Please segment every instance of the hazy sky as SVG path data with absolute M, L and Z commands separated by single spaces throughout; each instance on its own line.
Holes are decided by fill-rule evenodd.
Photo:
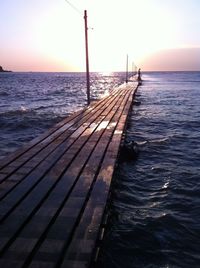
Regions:
M 4 68 L 16 71 L 85 71 L 84 21 L 83 16 L 84 9 L 88 10 L 89 38 L 90 71 L 109 71 L 124 70 L 126 57 L 128 53 L 131 67 L 133 61 L 136 65 L 148 70 L 200 70 L 200 0 L 97 0 L 69 0 L 78 10 L 73 9 L 65 0 L 0 0 L 0 16 L 1 20 L 0 35 L 0 63 Z

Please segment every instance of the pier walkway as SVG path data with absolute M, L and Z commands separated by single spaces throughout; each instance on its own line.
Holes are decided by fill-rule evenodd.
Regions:
M 55 267 L 68 268 L 80 268 L 93 266 L 93 262 L 98 252 L 98 241 L 102 236 L 103 217 L 109 193 L 111 181 L 116 162 L 120 144 L 133 97 L 138 86 L 138 82 L 131 82 L 114 89 L 110 95 L 102 99 L 83 110 L 71 115 L 39 137 L 30 142 L 25 146 L 0 162 L 0 267 L 8 268 L 51 268 Z

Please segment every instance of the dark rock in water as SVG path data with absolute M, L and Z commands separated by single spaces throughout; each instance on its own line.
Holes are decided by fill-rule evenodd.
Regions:
M 4 70 L 2 66 L 0 66 L 0 72 L 12 72 L 10 71 Z
M 139 149 L 137 143 L 133 141 L 128 141 L 130 142 L 125 142 L 125 143 L 121 149 L 120 152 L 120 161 L 125 161 L 136 160 L 139 154 Z

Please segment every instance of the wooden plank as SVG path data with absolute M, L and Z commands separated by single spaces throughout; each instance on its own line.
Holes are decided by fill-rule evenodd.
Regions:
M 96 109 L 105 105 L 105 101 L 109 100 L 110 97 L 103 101 L 93 109 L 88 109 L 81 112 L 80 111 L 78 116 L 74 116 L 74 115 L 70 116 L 68 120 L 64 120 L 64 121 L 61 126 L 61 127 L 56 130 L 55 131 L 53 127 L 53 132 L 49 130 L 46 134 L 39 137 L 30 142 L 29 145 L 24 147 L 25 148 L 20 149 L 15 153 L 11 155 L 11 158 L 14 158 L 15 162 L 14 163 L 6 158 L 7 165 L 9 164 L 9 166 L 4 165 L 6 164 L 5 163 L 1 164 L 1 173 L 5 173 L 5 175 L 4 180 L 11 173 L 17 170 L 17 167 L 21 167 L 23 163 L 25 163 L 32 157 L 37 153 L 42 150 L 46 146 L 65 132 L 66 130 L 75 125 L 80 121 L 78 120 L 83 120 L 85 117 L 85 121 L 87 121 L 87 116 L 91 114 L 95 113 Z M 16 158 L 20 156 L 20 159 L 16 159 Z M 18 163 L 18 165 L 15 164 Z
M 108 108 L 112 101 L 113 101 L 120 96 L 115 96 L 107 102 L 106 101 L 106 105 L 100 106 L 98 111 L 97 111 L 88 117 L 84 118 L 84 120 L 80 120 L 76 125 L 76 127 L 65 132 L 57 139 L 55 140 L 46 147 L 43 151 L 39 152 L 36 156 L 32 158 L 12 175 L 12 173 L 10 177 L 7 177 L 7 180 L 12 181 L 12 185 L 11 183 L 4 182 L 2 181 L 0 185 L 0 201 L 9 191 L 9 190 L 13 188 L 14 186 L 25 178 L 25 175 L 29 175 L 29 174 L 32 170 L 34 173 L 34 169 L 44 161 L 45 161 L 46 157 L 50 158 L 51 157 L 56 160 L 58 158 L 54 156 L 55 155 L 50 156 L 51 153 L 56 154 L 57 150 L 58 151 L 62 154 L 63 150 L 66 146 L 65 140 L 66 141 L 73 133 L 73 137 L 77 137 L 77 133 L 82 133 L 90 123 L 93 123 L 96 118 L 98 118 L 100 111 L 101 113 L 100 107 L 105 109 L 101 112 L 105 111 L 107 106 Z M 14 179 L 13 181 L 13 176 L 15 177 L 17 173 L 17 175 L 21 174 L 21 179 L 19 175 L 18 178 L 18 182 Z M 28 172 L 23 172 L 26 170 Z
M 1 219 L 0 232 L 0 257 L 0 267 L 61 267 L 85 267 L 91 262 L 91 258 L 99 232 L 99 228 L 109 191 L 110 184 L 120 142 L 136 84 L 122 87 L 107 99 L 102 100 L 100 105 L 93 109 L 73 124 L 69 128 L 61 124 L 63 129 L 57 128 L 59 135 L 52 133 L 43 140 L 20 155 L 8 164 L 0 175 L 12 173 L 1 185 L 0 195 L 2 199 L 0 210 Z M 12 167 L 17 168 L 13 174 Z M 28 154 L 30 161 L 26 161 Z M 85 249 L 80 249 L 82 244 Z
M 50 129 L 38 137 L 37 137 L 31 141 L 21 148 L 17 150 L 13 153 L 11 154 L 0 162 L 0 170 L 13 161 L 14 161 L 19 157 L 25 153 L 30 150 L 39 143 L 43 142 L 43 143 L 48 141 L 50 137 L 52 139 L 53 136 L 58 135 L 58 133 L 63 131 L 63 127 L 65 128 L 67 124 L 71 122 L 72 120 L 72 123 L 80 118 L 82 118 L 90 112 L 94 110 L 99 108 L 103 103 L 103 106 L 106 99 L 106 101 L 108 100 L 117 94 L 117 90 L 113 90 L 112 94 L 106 98 L 104 98 L 98 102 L 96 102 L 90 105 L 89 108 L 83 110 L 77 111 L 77 112 L 58 123 Z
M 95 173 L 96 166 L 99 162 L 102 156 L 102 152 L 98 158 L 92 157 L 90 165 L 88 163 L 88 167 L 90 167 L 90 172 L 87 170 L 85 176 L 81 175 L 82 180 L 79 179 L 74 190 L 73 191 L 72 200 L 81 200 L 80 205 L 77 210 L 77 215 L 73 217 L 64 217 L 62 215 L 58 218 L 54 224 L 54 229 L 51 233 L 50 237 L 48 241 L 52 241 L 52 234 L 58 238 L 58 231 L 62 230 L 60 240 L 62 236 L 62 241 L 57 241 L 61 243 L 60 244 L 65 242 L 67 238 L 66 235 L 70 236 L 70 232 L 65 233 L 63 229 L 67 229 L 65 225 L 68 219 L 68 224 L 67 226 L 68 230 L 73 228 L 79 214 L 78 214 L 82 207 L 87 194 L 84 190 L 85 188 L 83 184 L 86 178 L 86 174 L 89 172 L 89 176 L 87 174 L 87 180 L 92 180 L 91 179 Z M 90 149 L 84 147 L 82 151 L 74 161 L 71 168 L 65 175 L 68 180 L 64 179 L 61 180 L 54 191 L 54 196 L 50 195 L 43 206 L 42 212 L 53 205 L 53 208 L 61 206 L 62 209 L 62 203 L 65 202 L 66 196 L 67 187 L 69 187 L 69 180 L 73 178 L 72 184 L 77 180 L 77 177 L 80 172 L 77 168 L 81 170 L 80 161 L 84 158 L 85 163 L 87 161 L 87 157 L 86 153 L 90 154 Z M 45 232 L 45 238 L 48 237 L 46 233 L 45 228 L 49 228 L 47 223 L 51 220 L 47 216 L 43 218 L 39 209 L 35 216 L 23 231 L 21 235 L 26 238 L 29 236 L 31 242 L 27 239 L 27 244 L 33 243 L 39 235 L 40 232 L 41 236 L 41 240 Z M 101 122 L 104 124 L 103 128 L 101 123 L 97 130 L 97 135 L 92 135 L 88 143 L 92 149 L 97 142 L 98 136 L 106 130 L 110 132 L 112 131 L 106 128 L 109 123 L 109 118 L 112 118 L 116 111 L 112 111 L 105 119 L 107 121 Z M 16 246 L 15 244 L 19 244 L 18 239 L 16 241 L 12 246 L 6 255 L 9 260 L 10 256 L 14 254 Z M 29 252 L 25 253 L 23 247 L 22 250 L 23 254 L 22 258 L 25 259 L 25 255 L 29 256 Z M 98 157 L 97 151 L 98 153 L 101 148 L 103 144 L 102 141 L 96 151 Z M 83 196 L 77 196 L 77 191 L 82 193 Z M 55 216 L 60 212 L 60 208 L 56 213 L 54 210 Z M 52 257 L 52 260 L 58 258 L 56 253 L 56 256 Z M 109 138 L 106 134 L 107 142 L 109 142 Z M 34 246 L 37 250 L 38 244 Z M 18 251 L 16 256 L 20 257 Z M 91 165 L 94 167 L 91 170 Z M 75 203 L 71 202 L 72 206 Z M 92 182 L 90 181 L 88 187 Z M 106 125 L 104 122 L 107 122 Z M 74 207 L 70 208 L 73 209 Z M 65 224 L 62 223 L 65 222 Z
M 63 139 L 64 141 L 62 141 L 60 146 L 56 147 L 56 150 L 53 151 L 53 155 L 49 154 L 51 153 L 51 148 L 54 147 L 54 142 L 51 146 L 47 147 L 47 149 L 48 163 L 52 157 L 56 162 L 57 156 L 62 155 L 67 149 L 67 148 L 76 140 L 74 139 L 79 137 L 79 134 L 83 133 L 86 128 L 91 124 L 97 124 L 100 113 L 101 111 L 102 113 L 106 111 L 106 108 L 103 109 L 105 110 L 100 110 L 94 114 L 96 115 L 87 120 L 87 123 L 80 122 L 80 123 L 77 127 L 79 128 L 77 129 L 72 129 L 74 130 L 70 133 L 71 135 L 71 142 L 70 144 L 69 139 L 70 135 L 66 133 L 65 140 Z M 25 173 L 20 171 L 26 169 L 26 165 L 23 166 L 23 167 L 16 172 L 15 171 L 15 176 L 16 174 L 18 175 L 20 174 L 25 175 L 23 174 Z M 30 162 L 31 162 L 35 163 L 36 159 L 41 157 L 39 153 L 35 158 L 32 158 Z M 9 176 L 9 181 L 13 181 L 12 175 L 10 178 Z M 0 189 L 5 187 L 2 183 L 0 186 Z M 3 193 L 0 194 L 2 200 L 2 195 L 7 194 L 3 192 Z M 59 146 L 59 142 L 56 142 L 55 144 Z M 42 159 L 39 163 L 46 159 L 45 158 L 43 159 L 42 157 Z M 114 101 L 117 99 L 115 98 L 111 100 Z M 109 104 L 108 106 L 108 108 L 111 103 L 112 102 L 107 103 Z M 28 161 L 28 168 L 30 164 Z M 21 180 L 25 177 L 23 176 L 22 176 Z M 42 165 L 42 168 L 41 173 L 43 169 L 44 170 Z M 40 168 L 41 164 L 40 166 L 36 169 Z M 56 153 L 59 152 L 59 155 Z M 117 98 L 120 96 L 120 93 L 119 95 Z M 30 169 L 27 170 L 29 171 Z M 34 168 L 33 171 L 34 173 Z M 28 176 L 28 171 L 27 173 Z
M 81 175 L 78 180 L 73 190 L 68 199 L 65 203 L 60 213 L 55 222 L 49 231 L 49 234 L 46 236 L 49 242 L 54 238 L 58 238 L 60 242 L 62 241 L 64 247 L 66 242 L 68 242 L 69 238 L 75 227 L 80 215 L 82 209 L 85 204 L 89 192 L 94 179 L 98 171 L 98 166 L 99 166 L 105 149 L 109 141 L 112 130 L 111 128 L 109 129 L 105 128 L 100 140 L 99 141 L 91 155 L 84 169 L 81 173 Z M 34 259 L 39 259 L 43 253 L 44 248 L 46 247 L 46 241 L 44 241 L 41 246 Z M 66 225 L 69 232 L 63 235 L 59 238 L 53 234 L 57 234 L 58 230 L 62 230 L 66 229 Z M 65 225 L 60 226 L 60 220 L 65 218 Z M 113 116 L 110 126 L 114 127 L 115 120 Z M 76 173 L 72 169 L 70 177 Z M 69 215 L 69 211 L 73 211 L 73 216 Z M 80 201 L 81 199 L 81 203 L 76 200 Z M 77 207 L 77 202 L 79 204 Z M 54 256 L 58 258 L 58 256 Z
M 46 195 L 48 195 L 48 188 L 54 187 L 55 181 L 55 173 L 58 178 L 58 173 L 59 171 L 62 175 L 62 171 L 61 167 L 66 168 L 66 161 L 70 159 L 71 161 L 71 156 L 69 152 L 66 155 L 66 159 L 61 159 L 57 164 L 58 170 L 55 168 L 50 171 L 44 178 L 39 185 L 39 187 L 33 188 L 28 192 L 29 195 L 26 196 L 25 199 L 20 199 L 21 202 L 24 201 L 21 206 L 17 207 L 13 207 L 14 211 L 9 211 L 11 204 L 15 205 L 17 198 L 19 199 L 20 194 L 24 191 L 27 194 L 27 188 L 33 181 L 37 179 L 37 173 L 33 176 L 28 179 L 30 179 L 27 184 L 27 179 L 22 186 L 22 183 L 19 188 L 19 192 L 15 190 L 11 198 L 7 198 L 3 208 L 1 212 L 7 211 L 5 215 L 10 218 L 5 222 L 4 229 L 1 229 L 2 235 L 7 233 L 12 234 L 10 228 L 13 227 L 15 231 L 19 226 L 23 225 L 26 219 L 22 221 L 21 217 L 29 217 L 36 210 L 38 205 L 34 205 L 34 203 L 39 204 L 45 200 Z M 84 139 L 87 139 L 88 135 L 94 130 L 89 128 L 86 130 L 87 132 L 81 139 L 82 143 L 85 143 Z M 79 145 L 75 150 L 79 152 Z M 74 155 L 74 151 L 72 149 L 72 155 Z M 12 226 L 12 222 L 15 222 L 14 226 Z M 9 241 L 9 236 L 5 239 Z M 5 240 L 1 244 L 4 246 Z M 10 215 L 7 216 L 8 211 Z M 110 108 L 112 111 L 112 106 Z M 109 115 L 110 110 L 108 110 Z M 11 223 L 11 226 L 8 224 Z M 5 220 L 5 218 L 2 219 Z M 22 214 L 23 211 L 23 216 Z
M 102 221 L 103 215 L 105 209 L 106 203 L 109 193 L 111 181 L 113 175 L 114 169 L 123 132 L 132 100 L 132 95 L 130 95 L 128 101 L 125 106 L 115 129 L 104 158 L 98 175 L 94 185 L 88 202 L 86 207 L 84 211 L 80 222 L 74 234 L 71 242 L 68 248 L 65 249 L 65 253 L 60 261 L 62 264 L 62 268 L 66 267 L 70 262 L 71 264 L 70 268 L 77 267 L 77 263 L 81 262 L 86 268 L 91 264 L 92 258 L 95 258 L 94 251 L 97 240 L 99 233 L 100 225 Z

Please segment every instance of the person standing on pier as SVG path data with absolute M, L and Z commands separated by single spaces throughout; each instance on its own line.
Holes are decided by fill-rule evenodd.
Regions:
M 139 67 L 138 72 L 138 79 L 137 77 L 138 81 L 142 81 L 141 76 L 141 69 Z

